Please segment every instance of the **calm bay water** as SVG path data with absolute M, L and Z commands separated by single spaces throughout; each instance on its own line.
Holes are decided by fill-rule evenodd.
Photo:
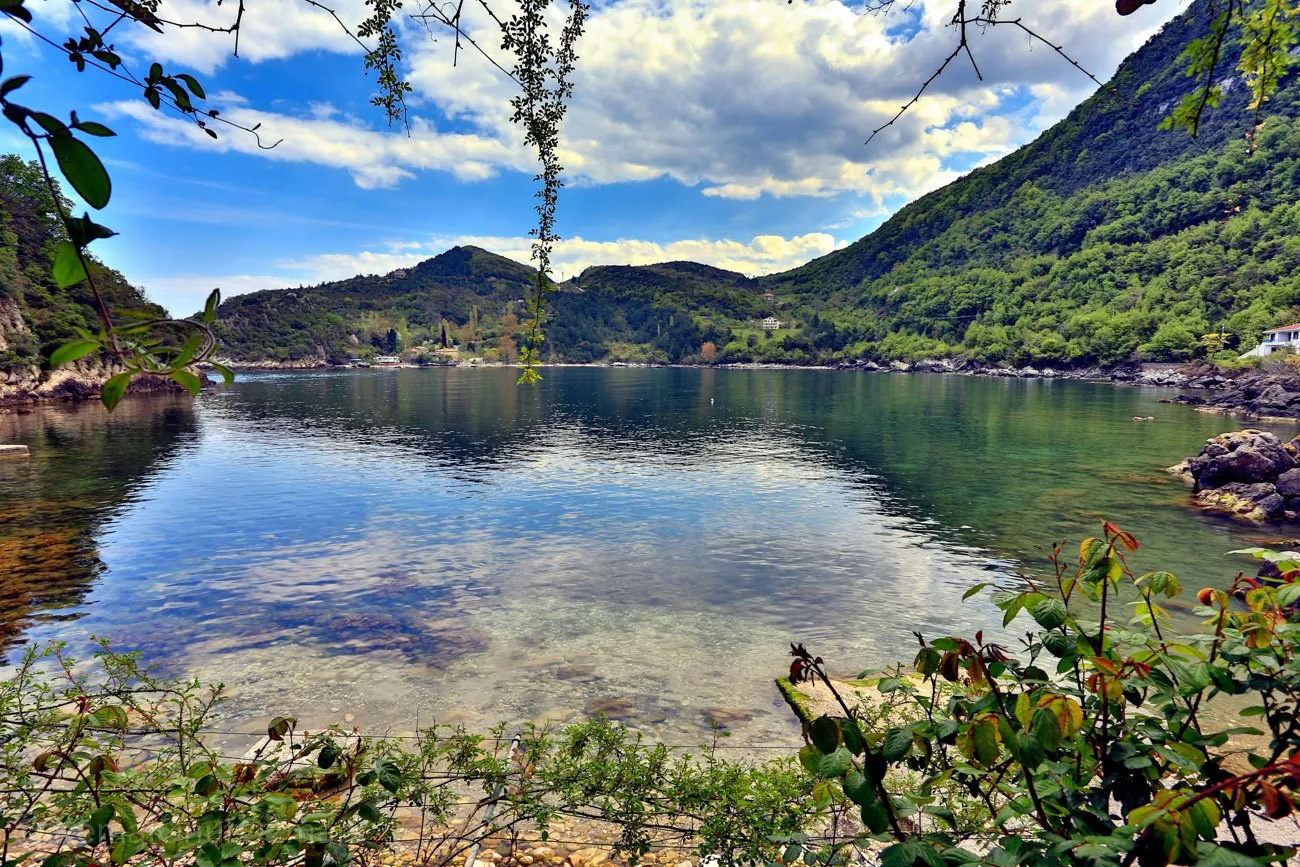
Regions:
M 365 729 L 399 731 L 440 719 L 482 729 L 497 721 L 560 720 L 603 708 L 669 741 L 702 739 L 711 710 L 729 709 L 740 743 L 790 742 L 796 734 L 770 680 L 786 667 L 788 641 L 802 641 L 849 673 L 912 656 L 913 633 L 967 633 L 994 621 L 987 601 L 960 599 L 970 585 L 1044 564 L 1037 546 L 1094 533 L 1103 516 L 1135 532 L 1144 544 L 1136 567 L 1172 569 L 1191 587 L 1226 582 L 1243 563 L 1225 552 L 1269 537 L 1187 509 L 1187 488 L 1162 470 L 1238 422 L 1156 402 L 1163 392 L 1078 383 L 804 371 L 573 369 L 547 370 L 539 387 L 517 387 L 511 370 L 358 371 L 254 375 L 199 399 L 134 399 L 109 416 L 97 406 L 55 407 L 0 418 L 0 442 L 27 443 L 31 460 L 0 462 L 0 640 L 10 651 L 20 642 L 105 635 L 174 671 L 226 683 L 236 723 L 288 712 L 313 727 L 351 713 Z

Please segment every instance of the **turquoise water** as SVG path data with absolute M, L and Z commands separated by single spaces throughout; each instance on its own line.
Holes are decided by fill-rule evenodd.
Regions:
M 1081 383 L 810 371 L 575 369 L 548 369 L 539 387 L 517 387 L 510 369 L 357 371 L 252 375 L 195 401 L 134 398 L 111 417 L 91 405 L 0 417 L 0 441 L 28 443 L 32 459 L 0 463 L 0 598 L 6 643 L 107 635 L 171 669 L 227 683 L 237 722 L 285 712 L 314 725 L 351 715 L 368 730 L 403 730 L 438 719 L 483 728 L 495 721 L 562 720 L 602 706 L 665 739 L 700 740 L 712 709 L 740 710 L 735 735 L 752 743 L 792 740 L 790 720 L 771 687 L 790 641 L 804 641 L 847 674 L 912 655 L 913 633 L 971 632 L 994 619 L 986 601 L 960 602 L 968 586 L 1042 566 L 1041 546 L 1094 533 L 1103 516 L 1135 532 L 1144 544 L 1136 567 L 1172 569 L 1190 586 L 1227 582 L 1240 563 L 1225 552 L 1270 537 L 1188 509 L 1188 490 L 1162 470 L 1238 422 L 1157 401 L 1165 392 Z

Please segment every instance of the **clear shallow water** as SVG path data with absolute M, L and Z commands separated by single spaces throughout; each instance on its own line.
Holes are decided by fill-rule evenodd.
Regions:
M 795 731 L 770 681 L 786 667 L 788 641 L 803 641 L 849 673 L 912 656 L 913 633 L 967 633 L 995 621 L 986 602 L 959 600 L 969 586 L 1043 563 L 1036 546 L 1093 533 L 1104 516 L 1135 532 L 1144 543 L 1137 567 L 1173 569 L 1190 586 L 1226 582 L 1238 564 L 1224 553 L 1261 537 L 1186 508 L 1187 490 L 1162 470 L 1237 422 L 1156 401 L 1162 392 L 1077 383 L 798 371 L 555 369 L 535 388 L 518 388 L 510 370 L 360 371 L 255 375 L 197 400 L 128 400 L 111 418 L 94 405 L 0 417 L 0 442 L 27 442 L 32 460 L 0 463 L 0 642 L 104 635 L 180 672 L 228 684 L 239 721 L 288 712 L 311 726 L 352 714 L 366 730 L 405 730 L 437 719 L 482 729 L 497 721 L 566 720 L 586 710 L 608 709 L 668 741 L 699 742 L 712 709 L 742 710 L 751 718 L 733 726 L 738 743 L 791 742 Z

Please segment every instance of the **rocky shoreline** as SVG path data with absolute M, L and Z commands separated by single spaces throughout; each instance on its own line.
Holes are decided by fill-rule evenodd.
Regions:
M 43 370 L 36 366 L 24 367 L 6 372 L 0 371 L 0 408 L 23 407 L 40 402 L 93 400 L 98 398 L 103 385 L 108 379 L 125 369 L 119 366 L 107 364 L 95 359 L 78 361 L 55 370 Z M 151 393 L 177 393 L 185 391 L 182 387 L 165 377 L 143 376 L 132 381 L 127 391 L 128 395 Z
M 1187 394 L 1161 399 L 1165 402 L 1185 404 L 1209 412 L 1257 420 L 1300 421 L 1300 372 L 1282 369 L 1227 371 L 1203 364 L 1129 364 L 1113 367 L 1006 367 L 953 358 L 924 358 L 912 362 L 896 361 L 885 363 L 862 359 L 819 365 L 756 363 L 720 364 L 712 367 L 730 370 L 829 370 L 855 372 L 948 374 L 1000 378 L 1080 381 L 1193 390 L 1209 394 Z M 0 375 L 0 407 L 47 400 L 72 400 L 96 397 L 100 386 L 114 372 L 100 363 L 78 363 L 66 369 L 46 372 L 34 367 Z M 322 357 L 288 361 L 219 359 L 234 370 L 251 372 L 344 369 L 350 365 L 332 365 Z M 705 367 L 698 365 L 616 362 L 587 363 L 548 363 L 541 367 L 645 368 L 650 367 Z M 133 382 L 130 393 L 176 390 L 170 380 Z M 463 367 L 492 367 L 515 366 L 475 359 L 455 365 Z
M 1192 482 L 1195 502 L 1200 507 L 1252 522 L 1285 520 L 1296 521 L 1300 516 L 1300 435 L 1285 444 L 1275 434 L 1249 429 L 1220 435 L 1208 440 L 1198 455 L 1184 461 L 1169 470 Z

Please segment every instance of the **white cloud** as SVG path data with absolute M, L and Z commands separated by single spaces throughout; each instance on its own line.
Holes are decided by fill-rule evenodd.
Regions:
M 685 239 L 665 243 L 625 238 L 609 241 L 593 241 L 578 237 L 563 239 L 555 244 L 551 259 L 556 276 L 573 277 L 587 267 L 598 265 L 641 265 L 672 261 L 693 261 L 753 276 L 787 270 L 842 246 L 830 234 L 815 232 L 788 238 L 776 235 L 757 235 L 747 242 L 732 240 Z M 477 246 L 530 265 L 532 239 L 526 237 L 460 236 L 452 238 L 438 238 L 422 245 L 408 243 L 395 245 L 382 252 L 366 251 L 354 254 L 328 254 L 280 264 L 288 268 L 312 275 L 317 280 L 338 279 L 364 273 L 385 273 L 399 267 L 407 267 L 458 244 Z
M 289 58 L 306 51 L 325 50 L 339 53 L 360 54 L 361 49 L 328 13 L 298 0 L 258 0 L 247 5 L 241 21 L 238 46 L 240 59 L 254 63 Z M 166 27 L 161 34 L 142 27 L 131 28 L 127 38 L 132 46 L 154 59 L 184 65 L 208 76 L 234 59 L 235 39 L 230 33 L 214 33 L 203 29 Z M 178 22 L 201 22 L 216 27 L 228 27 L 234 24 L 240 5 L 232 2 L 217 4 L 216 0 L 169 0 L 158 12 L 165 19 Z M 364 0 L 340 0 L 329 4 L 351 28 L 366 17 Z
M 230 128 L 217 127 L 220 137 L 214 140 L 191 122 L 160 114 L 139 101 L 121 101 L 99 106 L 108 115 L 129 117 L 139 122 L 144 137 L 154 142 L 260 155 L 273 160 L 308 162 L 350 171 L 361 188 L 391 187 L 413 176 L 413 170 L 444 170 L 463 180 L 481 180 L 502 167 L 523 171 L 530 168 L 530 157 L 522 142 L 473 134 L 441 132 L 425 119 L 414 118 L 409 135 L 372 130 L 359 120 L 317 103 L 312 105 L 308 116 L 299 117 L 255 110 L 234 94 L 217 94 L 213 100 L 227 120 L 249 128 L 259 125 L 262 145 L 252 136 Z
M 416 264 L 456 245 L 474 245 L 531 265 L 531 238 L 525 237 L 461 236 L 431 239 L 428 243 L 394 242 L 381 250 L 319 255 L 275 263 L 275 273 L 265 275 L 181 276 L 154 278 L 146 287 L 151 298 L 177 314 L 187 314 L 198 308 L 212 287 L 221 287 L 224 298 L 253 291 L 308 285 L 365 274 L 381 274 Z M 554 273 L 567 279 L 594 265 L 639 265 L 682 260 L 703 263 L 753 276 L 788 270 L 844 245 L 828 233 L 816 232 L 797 236 L 757 235 L 749 241 L 692 239 L 662 242 L 628 239 L 593 241 L 577 237 L 558 241 L 552 255 Z
M 761 0 L 623 0 L 594 9 L 580 47 L 576 94 L 563 135 L 563 161 L 576 183 L 600 184 L 668 177 L 717 197 L 860 195 L 877 206 L 887 198 L 911 198 L 952 180 L 961 168 L 1001 156 L 1059 117 L 1093 88 L 1090 82 L 1048 47 L 1011 28 L 994 29 L 972 40 L 983 81 L 964 59 L 954 62 L 913 109 L 866 148 L 868 133 L 888 120 L 952 49 L 954 33 L 945 26 L 954 0 L 916 0 L 922 29 L 906 42 L 889 32 L 901 18 L 863 13 L 836 0 L 816 0 L 790 5 Z M 468 51 L 452 67 L 452 39 L 433 40 L 410 27 L 407 55 L 415 105 L 432 103 L 456 124 L 454 132 L 417 119 L 409 137 L 315 105 L 299 116 L 240 107 L 229 112 L 230 119 L 262 123 L 265 134 L 286 139 L 276 150 L 263 151 L 235 132 L 212 144 L 203 134 L 129 103 L 116 108 L 140 120 L 153 140 L 235 150 L 347 169 L 362 187 L 392 186 L 422 170 L 447 170 L 464 180 L 481 179 L 501 170 L 530 172 L 534 162 L 509 119 L 513 83 Z M 1103 78 L 1179 7 L 1163 2 L 1124 19 L 1102 0 L 1019 0 L 1014 11 L 1042 33 L 1059 41 Z M 290 56 L 308 49 L 355 50 L 330 18 L 293 0 L 266 0 L 248 8 L 240 55 L 255 61 Z M 202 68 L 215 69 L 226 60 L 212 34 L 186 30 L 181 43 L 148 40 L 139 44 Z M 177 0 L 172 13 L 215 11 L 211 1 Z M 485 47 L 500 43 L 486 20 L 468 24 Z M 349 0 L 341 14 L 350 22 L 361 15 L 359 2 Z

